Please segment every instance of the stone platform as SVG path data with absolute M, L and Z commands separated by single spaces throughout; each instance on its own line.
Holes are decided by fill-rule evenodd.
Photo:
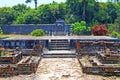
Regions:
M 116 38 L 114 38 L 107 36 L 46 36 L 36 37 L 28 35 L 14 35 L 13 37 L 2 39 L 0 39 L 0 44 L 2 44 L 5 48 L 16 49 L 14 48 L 19 47 L 23 49 L 31 49 L 37 44 L 41 43 L 43 46 L 43 48 L 47 48 L 53 50 L 58 50 L 56 49 L 61 50 L 66 50 L 75 49 L 76 45 L 76 41 L 92 41 L 97 42 L 101 41 L 116 42 L 120 42 L 120 40 Z
M 58 39 L 64 39 L 77 40 L 117 40 L 117 38 L 110 37 L 108 36 L 44 36 L 38 37 L 30 36 L 26 35 L 28 36 L 24 35 L 17 35 L 9 38 L 3 39 L 1 40 L 45 40 Z

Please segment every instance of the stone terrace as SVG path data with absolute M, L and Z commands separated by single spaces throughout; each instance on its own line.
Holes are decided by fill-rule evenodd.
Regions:
M 20 35 L 15 35 L 15 36 L 8 38 L 2 40 L 43 40 L 56 39 L 66 39 L 79 40 L 117 40 L 117 38 L 113 38 L 108 36 L 46 36 L 36 37 L 32 36 Z

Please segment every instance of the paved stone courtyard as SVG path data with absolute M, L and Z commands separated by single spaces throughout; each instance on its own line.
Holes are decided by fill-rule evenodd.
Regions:
M 34 74 L 26 75 L 22 75 L 10 77 L 4 78 L 0 78 L 0 80 L 120 80 L 120 77 L 110 76 L 112 77 L 105 77 L 97 75 L 91 75 L 83 74 L 77 59 L 75 58 L 45 58 L 43 59 L 42 59 L 39 65 L 36 73 Z

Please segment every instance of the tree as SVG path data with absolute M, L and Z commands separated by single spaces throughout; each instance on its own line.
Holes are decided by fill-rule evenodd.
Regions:
M 37 0 L 34 0 L 35 5 L 35 9 L 37 9 Z M 28 3 L 32 1 L 33 0 L 27 0 L 24 2 Z
M 29 11 L 24 14 L 23 14 L 18 17 L 17 18 L 15 22 L 17 24 L 38 24 L 40 21 L 38 17 L 38 14 L 36 10 L 31 10 Z
M 86 0 L 83 0 L 83 9 L 82 20 L 86 21 L 85 20 L 86 12 L 86 2 L 87 4 Z
M 110 32 L 112 33 L 114 31 L 120 33 L 120 16 L 118 15 L 119 16 L 115 19 L 114 23 L 108 25 L 110 26 L 108 27 Z
M 105 24 L 109 22 L 110 17 L 108 13 L 107 12 L 107 5 L 104 3 L 100 3 L 99 6 L 99 11 L 95 13 L 94 18 L 94 20 L 96 20 L 101 24 Z
M 107 2 L 106 5 L 107 9 L 106 7 L 106 13 L 108 13 L 109 19 L 108 18 L 108 23 L 114 23 L 114 22 L 117 17 L 117 6 L 114 4 L 110 2 Z
M 14 14 L 15 14 L 16 18 L 20 15 L 23 14 L 28 10 L 30 10 L 30 7 L 28 7 L 24 4 L 18 4 L 14 6 L 10 9 L 12 9 Z
M 82 9 L 83 11 L 82 6 L 82 0 L 66 0 L 66 5 L 67 11 L 66 9 L 67 13 L 65 16 L 65 21 L 68 23 L 80 22 L 82 19 Z
M 97 2 L 94 0 L 68 0 L 66 1 L 67 7 L 67 19 L 70 19 L 67 21 L 74 23 L 74 22 L 78 22 L 82 20 L 86 21 L 88 23 L 92 22 L 91 21 L 94 17 L 95 11 L 96 13 L 99 9 L 99 5 L 98 2 Z
M 47 24 L 54 23 L 56 19 L 55 20 L 55 16 L 53 16 L 52 11 L 49 4 L 45 5 L 41 5 L 39 9 L 38 7 L 38 14 L 39 12 L 38 16 L 40 20 L 41 23 L 43 24 Z
M 2 7 L 4 8 L 0 8 L 0 23 L 1 25 L 8 24 L 12 24 L 15 19 L 15 17 L 13 13 L 11 8 L 7 7 Z

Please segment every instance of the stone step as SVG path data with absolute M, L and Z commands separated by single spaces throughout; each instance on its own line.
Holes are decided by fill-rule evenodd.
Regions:
M 50 50 L 69 50 L 69 47 L 51 47 Z
M 50 47 L 68 47 L 68 45 L 50 45 Z
M 53 39 L 55 40 L 51 40 L 50 44 L 49 48 L 50 46 L 50 50 L 69 50 L 69 43 L 67 39 Z
M 41 55 L 43 56 L 41 57 L 46 58 L 76 58 L 77 56 L 77 54 L 75 53 L 70 54 L 62 53 L 57 54 L 59 53 L 55 54 L 56 53 L 52 54 L 45 53 Z
M 67 41 L 67 39 L 53 39 L 50 41 Z
M 50 43 L 50 45 L 68 45 L 70 43 Z
M 68 43 L 68 41 L 51 41 L 51 43 Z

